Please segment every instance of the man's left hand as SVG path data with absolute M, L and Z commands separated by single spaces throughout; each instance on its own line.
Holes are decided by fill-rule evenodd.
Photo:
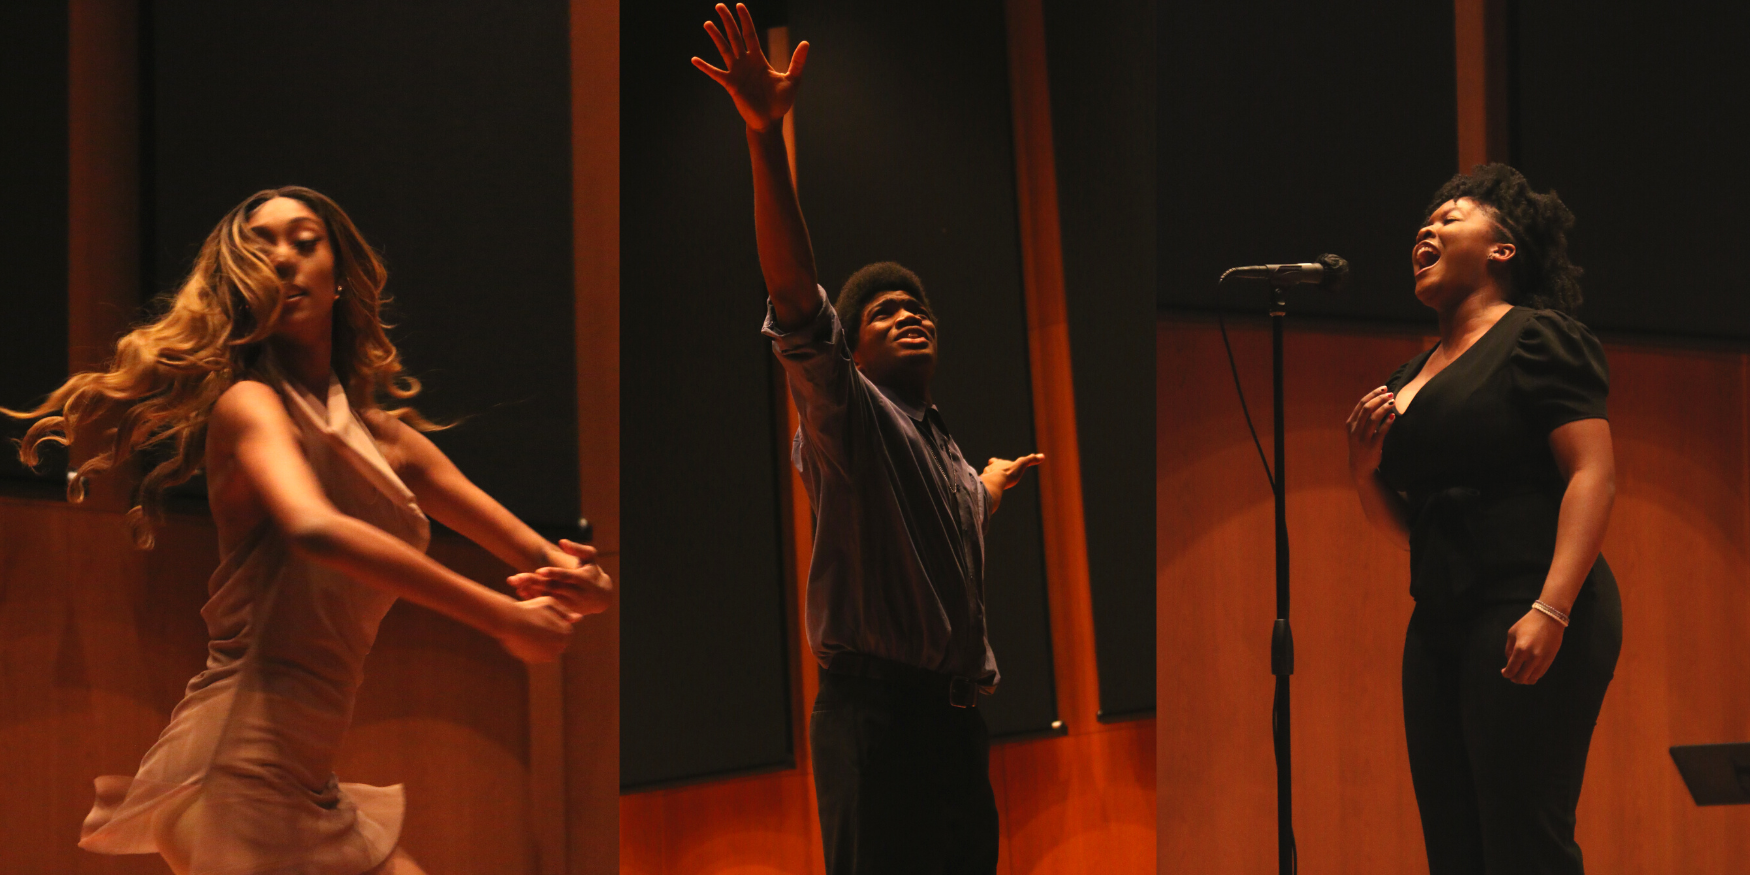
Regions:
M 990 496 L 991 502 L 987 510 L 987 519 L 1000 505 L 1003 493 L 1019 483 L 1026 469 L 1042 462 L 1044 458 L 1043 453 L 1034 453 L 1012 460 L 990 458 L 980 477 Z
M 1026 469 L 1042 462 L 1044 458 L 1043 453 L 1034 453 L 1012 460 L 990 458 L 980 478 L 986 485 L 994 497 L 1000 497 L 1003 492 L 1019 484 Z

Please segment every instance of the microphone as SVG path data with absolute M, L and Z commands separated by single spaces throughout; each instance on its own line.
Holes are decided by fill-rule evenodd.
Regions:
M 1280 288 L 1298 284 L 1316 284 L 1320 289 L 1335 292 L 1346 288 L 1349 278 L 1349 266 L 1346 260 L 1339 256 L 1327 253 L 1319 256 L 1318 261 L 1311 263 L 1258 265 L 1232 268 L 1222 275 L 1223 282 L 1231 276 L 1250 279 L 1263 279 Z

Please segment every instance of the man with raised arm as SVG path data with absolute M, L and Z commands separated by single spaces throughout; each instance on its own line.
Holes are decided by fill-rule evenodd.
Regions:
M 983 591 L 984 527 L 1003 496 L 1042 455 L 991 460 L 981 475 L 966 463 L 931 399 L 930 386 L 937 359 L 937 332 L 929 302 L 917 276 L 893 262 L 870 264 L 852 275 L 832 306 L 818 283 L 812 249 L 789 171 L 781 121 L 792 107 L 810 46 L 799 43 L 785 73 L 771 70 L 746 7 L 718 5 L 722 28 L 705 23 L 726 69 L 694 57 L 693 64 L 725 88 L 744 120 L 753 169 L 757 244 L 770 304 L 764 329 L 785 369 L 801 421 L 792 452 L 814 506 L 816 527 L 805 608 L 808 639 L 824 671 L 810 721 L 812 760 L 828 875 L 884 873 L 994 873 L 997 864 L 998 822 L 988 771 L 989 739 L 976 699 L 998 683 L 997 666 L 987 640 Z

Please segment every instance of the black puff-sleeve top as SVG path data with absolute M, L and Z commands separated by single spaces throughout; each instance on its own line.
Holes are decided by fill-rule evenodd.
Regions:
M 1549 446 L 1549 433 L 1566 422 L 1607 417 L 1608 369 L 1600 343 L 1583 324 L 1561 312 L 1514 307 L 1452 363 L 1428 381 L 1396 419 L 1385 439 L 1379 473 L 1389 487 L 1406 495 L 1411 511 L 1412 593 L 1418 600 L 1468 594 L 1488 599 L 1537 599 L 1554 552 L 1556 523 L 1565 483 Z M 1416 377 L 1432 353 L 1432 348 L 1399 367 L 1385 385 L 1395 393 Z

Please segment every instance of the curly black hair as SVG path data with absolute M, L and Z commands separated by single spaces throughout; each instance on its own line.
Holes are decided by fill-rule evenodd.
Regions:
M 1436 192 L 1423 215 L 1424 220 L 1445 202 L 1466 197 L 1483 206 L 1490 215 L 1502 239 L 1517 246 L 1517 255 L 1512 261 L 1509 302 L 1529 307 L 1558 310 L 1572 315 L 1583 303 L 1579 280 L 1583 270 L 1569 261 L 1567 237 L 1575 222 L 1574 215 L 1553 190 L 1545 194 L 1535 193 L 1519 171 L 1505 164 L 1476 165 L 1470 173 L 1455 175 Z
M 916 298 L 933 322 L 935 317 L 921 281 L 915 273 L 895 262 L 877 262 L 865 266 L 856 272 L 845 282 L 833 306 L 843 325 L 850 348 L 855 349 L 868 305 L 878 294 L 894 291 L 906 291 Z

